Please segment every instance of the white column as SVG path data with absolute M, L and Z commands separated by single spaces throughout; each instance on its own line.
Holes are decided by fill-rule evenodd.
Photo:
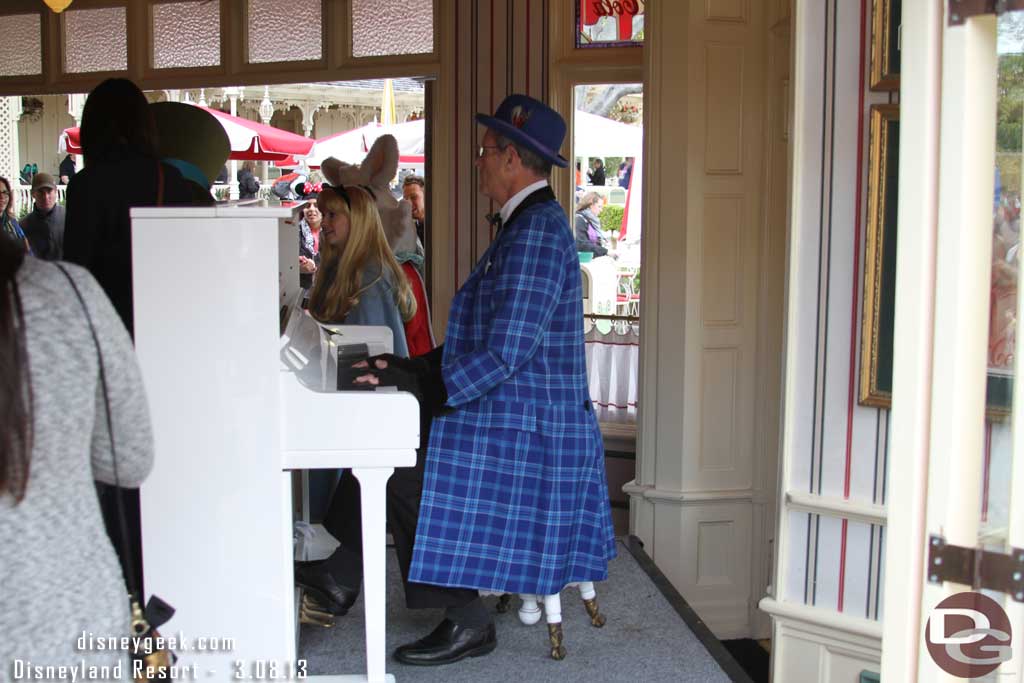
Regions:
M 881 671 L 883 680 L 907 681 L 918 680 L 916 654 L 921 642 L 921 604 L 924 568 L 925 527 L 929 450 L 931 391 L 938 205 L 939 143 L 943 7 L 929 0 L 905 0 L 903 5 L 900 161 L 899 175 L 897 269 L 896 309 L 894 342 L 893 401 L 891 416 L 891 452 L 901 455 L 890 460 L 889 490 L 901 492 L 889 498 L 887 539 L 901 539 L 888 545 L 885 560 L 885 596 Z
M 237 160 L 232 159 L 230 163 L 228 183 L 229 181 L 229 199 L 236 200 L 239 198 L 239 188 L 237 176 L 238 170 Z M 230 113 L 233 117 L 237 115 L 237 103 L 240 92 L 240 89 L 236 87 L 229 87 L 224 89 L 224 94 L 229 98 L 230 104 Z M 205 103 L 205 90 L 201 91 L 201 104 Z
M 18 120 L 22 112 L 21 96 L 0 97 L 0 174 L 9 179 L 12 185 L 19 185 L 20 161 L 18 127 Z
M 259 113 L 262 124 L 269 126 L 274 112 L 274 107 L 272 102 L 269 97 L 269 87 L 265 85 L 263 97 L 259 106 Z M 266 161 L 262 163 L 262 183 L 265 185 L 269 183 L 269 170 L 270 162 Z

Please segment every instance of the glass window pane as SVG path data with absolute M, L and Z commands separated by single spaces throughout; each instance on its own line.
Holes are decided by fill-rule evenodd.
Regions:
M 983 449 L 983 481 L 980 541 L 985 546 L 1003 549 L 1009 522 L 1010 487 L 1013 446 L 1011 427 L 1013 388 L 1015 369 L 1019 269 L 1021 264 L 1020 221 L 1022 186 L 1022 114 L 1024 110 L 1024 12 L 1005 12 L 998 20 L 998 53 L 995 191 L 993 207 L 993 240 L 990 297 L 986 400 L 986 425 Z
M 39 14 L 6 15 L 0 19 L 3 23 L 5 36 L 3 41 L 0 41 L 0 76 L 16 76 L 33 75 L 42 73 L 41 58 L 41 23 Z
M 638 46 L 643 44 L 644 24 L 644 0 L 576 0 L 576 47 L 595 47 Z
M 428 54 L 434 51 L 433 0 L 352 0 L 352 53 L 354 57 L 419 54 Z
M 110 7 L 96 9 L 66 10 L 63 14 L 65 53 L 64 72 L 69 73 L 81 73 L 103 71 L 125 71 L 127 66 L 126 7 Z
M 277 0 L 248 0 L 248 63 L 318 60 L 322 58 L 322 0 L 291 0 L 284 2 Z
M 157 4 L 153 6 L 153 67 L 158 69 L 215 66 L 220 64 L 220 8 L 218 2 L 195 1 Z

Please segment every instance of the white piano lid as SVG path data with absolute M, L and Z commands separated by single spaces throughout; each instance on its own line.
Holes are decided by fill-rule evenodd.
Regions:
M 215 204 L 211 206 L 180 206 L 138 207 L 130 209 L 130 217 L 135 218 L 181 218 L 246 217 L 285 218 L 295 215 L 306 202 L 271 203 L 264 200 L 237 200 Z

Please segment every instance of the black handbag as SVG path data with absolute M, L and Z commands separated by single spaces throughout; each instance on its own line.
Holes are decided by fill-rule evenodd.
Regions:
M 174 653 L 165 647 L 166 641 L 161 637 L 156 629 L 171 619 L 175 609 L 154 594 L 143 610 L 133 574 L 125 571 L 131 615 L 128 653 L 130 657 L 134 680 L 138 683 L 154 680 L 163 680 L 172 677 L 170 668 L 176 660 Z M 110 438 L 115 484 L 115 496 L 121 533 L 121 550 L 129 567 L 134 566 L 134 556 L 128 534 L 122 490 L 119 483 L 116 449 L 102 352 L 94 325 L 86 303 L 75 281 L 61 264 L 55 263 L 69 282 L 84 312 L 97 353 L 100 381 L 103 393 L 108 434 Z

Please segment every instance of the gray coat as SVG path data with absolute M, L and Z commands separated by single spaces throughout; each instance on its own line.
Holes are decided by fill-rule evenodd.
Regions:
M 65 206 L 57 205 L 48 213 L 44 213 L 35 207 L 20 223 L 35 256 L 45 260 L 61 260 L 63 256 L 63 250 L 65 219 Z
M 17 506 L 7 493 L 0 497 L 0 680 L 13 679 L 11 668 L 15 658 L 38 665 L 112 664 L 124 653 L 76 648 L 76 640 L 85 632 L 98 637 L 121 637 L 129 634 L 129 606 L 120 565 L 104 528 L 93 479 L 113 483 L 113 463 L 98 372 L 97 353 L 82 308 L 68 282 L 56 266 L 27 256 L 16 277 L 23 306 L 34 414 L 30 475 L 25 497 Z M 145 394 L 129 336 L 114 309 L 94 279 L 81 267 L 66 265 L 86 301 L 97 330 L 107 377 L 120 483 L 137 488 L 152 468 L 153 442 Z

